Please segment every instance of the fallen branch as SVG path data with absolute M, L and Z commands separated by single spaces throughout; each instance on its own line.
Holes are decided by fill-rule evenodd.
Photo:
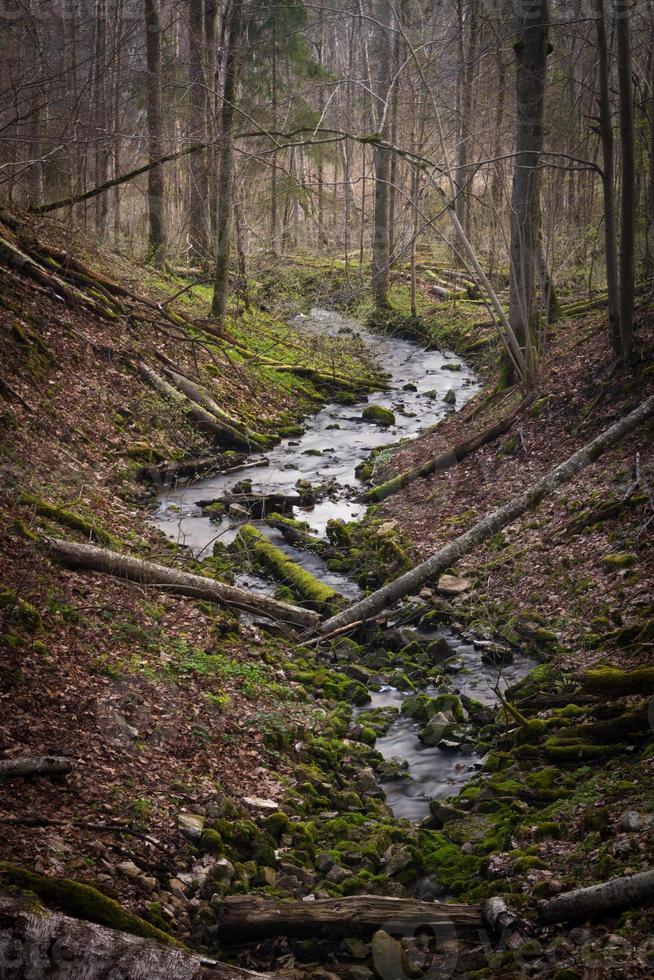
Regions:
M 542 906 L 539 913 L 541 922 L 545 924 L 573 921 L 579 921 L 600 917 L 607 913 L 631 908 L 654 901 L 654 868 L 646 871 L 562 894 L 550 900 Z
M 0 760 L 0 781 L 13 778 L 29 776 L 64 775 L 72 771 L 73 765 L 71 759 L 59 756 L 38 756 L 36 757 L 17 757 Z
M 416 593 L 426 581 L 435 578 L 467 554 L 528 511 L 536 507 L 559 486 L 567 482 L 637 427 L 654 415 L 654 396 L 650 396 L 640 406 L 611 426 L 520 494 L 511 499 L 421 564 L 342 612 L 324 621 L 321 628 L 323 632 L 330 632 L 352 622 L 374 616 L 407 595 Z
M 315 628 L 319 622 L 319 616 L 314 612 L 205 577 L 181 571 L 127 556 L 108 550 L 58 539 L 46 538 L 46 546 L 53 557 L 70 567 L 105 573 L 144 585 L 151 585 L 162 591 L 205 600 L 290 624 Z
M 533 397 L 529 397 L 521 402 L 517 409 L 507 418 L 495 424 L 478 435 L 465 440 L 454 447 L 412 469 L 398 475 L 386 482 L 370 489 L 363 494 L 361 499 L 365 502 L 378 502 L 383 500 L 418 479 L 449 468 L 457 463 L 486 444 L 494 441 L 509 430 L 517 418 L 528 405 L 533 401 Z
M 407 899 L 366 895 L 332 899 L 318 899 L 313 902 L 268 900 L 259 896 L 246 895 L 226 898 L 219 911 L 219 937 L 222 942 L 231 944 L 281 935 L 318 939 L 370 935 L 381 928 L 406 934 L 420 927 L 428 928 L 437 934 L 451 935 L 454 931 L 473 933 L 483 926 L 479 908 L 458 904 L 438 904 Z
M 45 976 L 67 980 L 71 978 L 124 977 L 132 980 L 246 980 L 253 978 L 272 980 L 273 975 L 255 973 L 215 961 L 182 949 L 161 945 L 154 941 L 54 912 L 35 906 L 35 900 L 13 895 L 0 895 L 0 949 L 8 953 L 10 960 L 5 961 L 11 974 L 33 980 Z M 18 972 L 14 973 L 9 961 Z

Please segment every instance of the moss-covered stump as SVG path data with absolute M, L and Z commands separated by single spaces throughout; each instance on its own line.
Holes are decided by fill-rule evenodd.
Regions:
M 273 576 L 278 581 L 287 586 L 308 605 L 318 611 L 328 613 L 345 605 L 346 599 L 329 586 L 321 582 L 295 562 L 280 549 L 274 545 L 253 525 L 246 524 L 240 530 L 235 543 L 236 548 Z

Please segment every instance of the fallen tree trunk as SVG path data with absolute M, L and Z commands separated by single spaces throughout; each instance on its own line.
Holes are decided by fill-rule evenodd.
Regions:
M 40 756 L 36 757 L 17 757 L 0 760 L 0 781 L 17 777 L 49 775 L 63 775 L 71 772 L 73 767 L 72 762 L 69 758 L 58 756 Z
M 451 935 L 455 931 L 474 933 L 482 927 L 481 913 L 477 907 L 458 904 L 439 904 L 414 900 L 370 895 L 355 896 L 336 899 L 318 899 L 313 902 L 268 900 L 255 895 L 232 896 L 224 900 L 219 913 L 219 936 L 221 941 L 230 944 L 256 940 L 280 935 L 329 939 L 354 936 L 369 936 L 380 928 L 405 934 L 420 927 L 429 928 L 437 934 Z
M 276 580 L 292 589 L 295 593 L 317 610 L 328 613 L 344 604 L 344 597 L 329 586 L 320 581 L 304 568 L 292 560 L 286 553 L 276 546 L 253 525 L 245 524 L 240 529 L 235 543 L 246 555 L 250 555 L 272 575 Z
M 416 480 L 447 469 L 488 443 L 492 442 L 508 431 L 522 411 L 533 401 L 533 396 L 522 401 L 516 410 L 505 419 L 495 424 L 478 435 L 465 440 L 454 447 L 412 469 L 398 475 L 382 484 L 371 488 L 362 495 L 362 501 L 367 502 L 380 502 Z
M 579 681 L 583 688 L 597 695 L 605 697 L 609 695 L 616 697 L 639 694 L 647 694 L 654 693 L 654 666 L 645 667 L 629 670 L 608 666 L 601 666 L 578 675 Z
M 220 407 L 203 387 L 182 374 L 166 366 L 165 371 L 177 389 L 193 402 L 200 406 L 208 412 L 221 424 L 225 424 L 229 429 L 239 433 L 244 446 L 262 449 L 270 448 L 274 441 L 269 437 L 262 435 L 251 430 L 241 421 L 233 418 Z
M 181 571 L 92 546 L 58 539 L 46 538 L 47 547 L 51 555 L 68 566 L 105 573 L 145 585 L 151 585 L 165 592 L 206 600 L 297 626 L 316 627 L 320 617 L 314 612 L 205 577 Z
M 294 507 L 303 507 L 312 506 L 315 502 L 314 495 L 286 494 L 279 494 L 275 493 L 269 494 L 252 492 L 250 493 L 228 493 L 219 498 L 209 501 L 198 501 L 198 506 L 206 506 L 212 503 L 220 503 L 225 505 L 228 509 L 232 506 L 243 507 L 252 517 L 259 518 L 272 513 L 286 514 L 292 511 Z
M 322 631 L 327 633 L 353 622 L 370 618 L 405 596 L 416 592 L 427 581 L 435 578 L 473 549 L 483 543 L 529 510 L 534 508 L 559 486 L 567 482 L 625 436 L 654 415 L 654 396 L 650 396 L 641 405 L 597 436 L 523 492 L 510 500 L 424 562 L 322 624 Z
M 541 906 L 539 914 L 541 922 L 545 924 L 573 921 L 579 921 L 600 917 L 609 912 L 614 912 L 654 902 L 654 869 L 628 876 L 616 878 L 606 882 L 568 892 L 551 899 Z
M 122 977 L 131 980 L 245 980 L 249 978 L 272 980 L 273 975 L 256 973 L 211 960 L 185 950 L 161 945 L 154 941 L 40 908 L 32 900 L 14 895 L 0 895 L 0 949 L 7 955 L 1 961 L 10 971 L 7 976 L 19 976 L 25 980 L 41 980 L 45 975 L 63 980 L 92 980 L 99 977 Z
M 269 465 L 269 460 L 261 460 L 253 463 L 240 462 L 232 466 L 226 465 L 223 453 L 209 456 L 187 458 L 178 462 L 165 461 L 157 464 L 143 467 L 139 472 L 139 478 L 149 480 L 154 483 L 162 483 L 169 485 L 178 480 L 188 480 L 217 473 L 224 474 L 236 473 L 243 469 Z M 243 453 L 240 458 L 244 460 L 248 457 Z
M 226 422 L 219 419 L 205 408 L 191 400 L 183 393 L 143 362 L 139 362 L 138 369 L 142 377 L 156 390 L 162 395 L 177 404 L 183 412 L 195 420 L 205 431 L 218 440 L 249 452 L 252 447 L 250 442 L 245 435 Z

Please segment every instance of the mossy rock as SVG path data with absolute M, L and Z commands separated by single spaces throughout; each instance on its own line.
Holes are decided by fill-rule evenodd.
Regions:
M 633 567 L 637 560 L 637 556 L 634 553 L 622 552 L 620 553 L 613 553 L 602 556 L 601 562 L 604 568 L 608 571 L 617 571 Z
M 296 424 L 290 424 L 284 425 L 278 427 L 277 431 L 281 439 L 282 438 L 293 438 L 300 437 L 304 434 L 305 430 L 303 426 Z
M 213 854 L 222 854 L 224 851 L 224 844 L 221 836 L 216 830 L 209 828 L 205 828 L 202 833 L 200 840 L 200 850 Z
M 389 427 L 395 425 L 396 419 L 394 413 L 390 410 L 378 405 L 369 405 L 362 411 L 362 419 L 367 422 L 383 427 Z
M 174 938 L 144 919 L 125 910 L 119 903 L 105 895 L 93 886 L 62 877 L 50 877 L 14 865 L 8 862 L 0 862 L 0 879 L 23 890 L 35 893 L 45 904 L 73 917 L 82 919 L 145 938 L 153 939 L 166 945 L 181 946 Z
M 264 821 L 264 827 L 268 834 L 277 841 L 279 840 L 282 835 L 288 831 L 290 823 L 288 815 L 280 811 L 281 812 L 270 814 Z

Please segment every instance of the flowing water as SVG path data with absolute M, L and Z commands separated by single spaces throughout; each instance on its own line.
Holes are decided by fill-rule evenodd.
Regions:
M 351 406 L 332 403 L 304 420 L 304 435 L 285 440 L 264 455 L 269 464 L 240 474 L 220 475 L 161 492 L 153 521 L 168 537 L 191 548 L 198 557 L 210 555 L 215 542 L 233 542 L 242 521 L 227 516 L 217 525 L 203 515 L 196 501 L 219 498 L 244 477 L 252 480 L 253 492 L 294 494 L 298 478 L 330 486 L 329 495 L 307 510 L 296 508 L 295 516 L 308 522 L 313 532 L 322 536 L 330 518 L 347 521 L 363 517 L 366 508 L 355 500 L 361 489 L 354 470 L 373 450 L 415 437 L 437 423 L 452 407 L 443 400 L 446 393 L 453 390 L 459 408 L 479 389 L 473 372 L 455 356 L 438 351 L 427 351 L 411 339 L 373 335 L 353 320 L 333 311 L 313 308 L 309 316 L 298 317 L 294 324 L 302 329 L 333 336 L 335 345 L 343 332 L 358 334 L 374 351 L 379 366 L 391 375 L 390 390 L 370 394 L 367 403 L 392 409 L 396 424 L 386 428 L 361 420 L 362 404 Z M 446 797 L 470 777 L 481 758 L 462 750 L 452 751 L 423 747 L 417 738 L 418 724 L 401 716 L 375 745 L 385 758 L 401 757 L 409 762 L 409 779 L 393 781 L 385 786 L 388 800 L 397 816 L 418 820 L 428 813 L 429 799 Z M 447 630 L 421 634 L 428 637 L 445 636 L 455 655 L 453 689 L 491 705 L 497 701 L 494 689 L 499 680 L 505 686 L 527 673 L 534 663 L 519 655 L 498 679 L 498 669 L 483 665 L 479 651 Z M 261 522 L 251 521 L 300 565 L 350 599 L 359 597 L 359 586 L 342 574 L 329 571 L 321 557 L 292 547 L 278 532 Z M 273 593 L 273 583 L 250 572 L 237 577 L 237 584 L 260 593 Z M 372 707 L 387 705 L 400 707 L 405 694 L 389 688 L 372 693 Z

